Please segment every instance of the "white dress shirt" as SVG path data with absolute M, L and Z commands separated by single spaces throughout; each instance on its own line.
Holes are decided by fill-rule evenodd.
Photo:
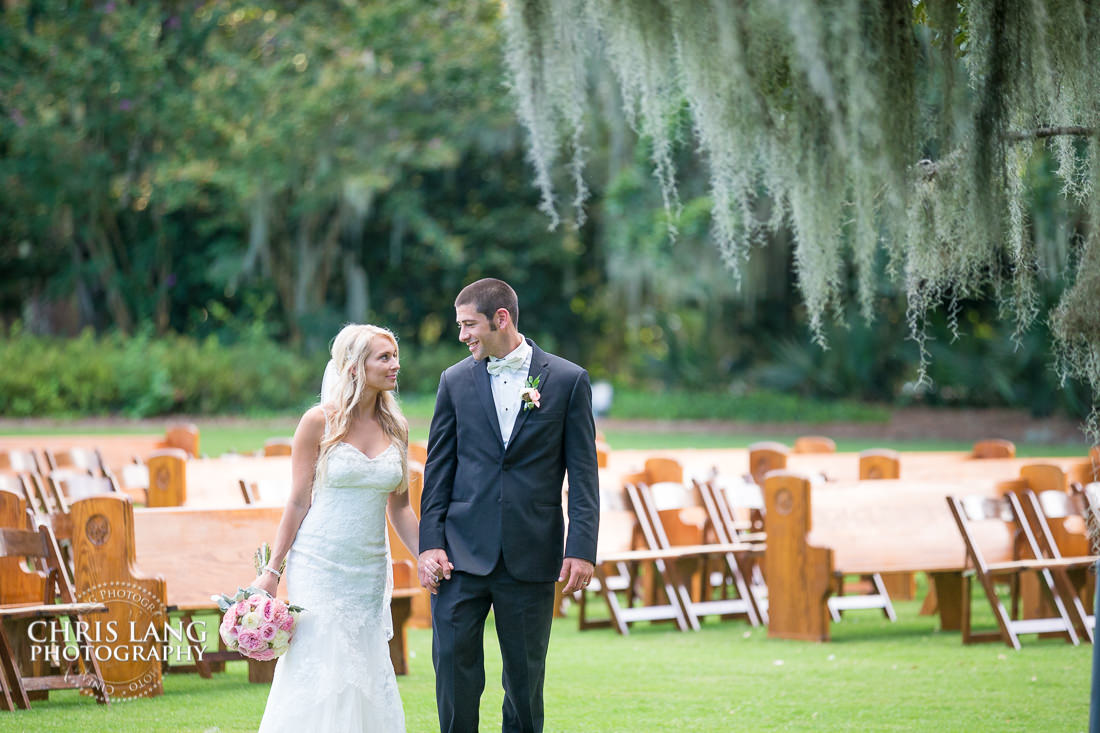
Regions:
M 505 369 L 498 375 L 490 374 L 491 387 L 504 446 L 507 447 L 516 419 L 522 407 L 522 391 L 524 390 L 532 358 L 532 348 L 521 335 L 521 344 L 504 358 L 523 356 L 520 366 L 510 369 Z M 499 361 L 494 357 L 489 357 L 491 361 Z

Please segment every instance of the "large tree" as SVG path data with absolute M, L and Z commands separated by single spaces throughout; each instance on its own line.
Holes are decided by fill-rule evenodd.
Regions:
M 1043 248 L 1069 248 L 1070 286 L 1050 315 L 1062 375 L 1083 377 L 1100 396 L 1100 197 L 1094 192 L 1100 172 L 1100 73 L 1100 8 L 1088 0 L 891 0 L 879 3 L 841 0 L 517 0 L 506 4 L 507 51 L 512 85 L 546 211 L 555 222 L 560 212 L 554 189 L 556 160 L 564 151 L 575 186 L 574 206 L 583 210 L 588 60 L 610 64 L 618 80 L 627 115 L 651 142 L 653 168 L 671 213 L 679 209 L 673 149 L 687 118 L 710 172 L 714 235 L 736 278 L 752 246 L 780 227 L 793 229 L 797 278 L 813 329 L 820 339 L 829 316 L 841 313 L 850 297 L 872 318 L 876 281 L 884 267 L 906 290 L 911 333 L 922 345 L 930 311 L 994 293 L 1015 316 L 1020 333 L 1038 316 L 1038 280 L 1057 258 Z M 1046 154 L 1054 159 L 1064 198 L 1087 211 L 1083 225 L 1055 238 L 1037 237 L 1028 219 L 1029 173 Z M 848 272 L 854 271 L 859 286 L 850 294 Z

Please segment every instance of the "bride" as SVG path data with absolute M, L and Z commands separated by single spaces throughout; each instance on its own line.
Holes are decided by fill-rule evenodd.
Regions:
M 404 731 L 404 714 L 387 645 L 392 632 L 389 606 L 392 581 L 385 514 L 414 558 L 418 555 L 418 522 L 408 502 L 407 450 L 409 429 L 393 395 L 399 369 L 397 341 L 391 331 L 370 325 L 346 325 L 335 338 L 320 404 L 305 412 L 293 437 L 291 494 L 278 528 L 270 563 L 251 584 L 276 596 L 282 561 L 286 557 L 289 601 L 304 607 L 289 650 L 279 659 L 260 728 L 261 733 L 279 731 Z

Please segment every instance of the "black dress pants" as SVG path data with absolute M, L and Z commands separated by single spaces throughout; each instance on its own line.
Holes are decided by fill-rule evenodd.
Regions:
M 455 571 L 450 579 L 441 582 L 438 594 L 432 596 L 433 660 L 436 672 L 437 703 L 441 733 L 474 733 L 478 732 L 480 698 L 485 686 L 483 634 L 488 613 L 492 606 L 503 665 L 503 732 L 508 733 L 541 733 L 543 726 L 543 685 L 546 655 L 553 614 L 554 582 L 523 582 L 511 577 L 501 558 L 489 575 L 479 576 Z

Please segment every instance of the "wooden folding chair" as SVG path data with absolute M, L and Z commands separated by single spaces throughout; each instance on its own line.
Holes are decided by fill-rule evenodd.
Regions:
M 40 473 L 43 467 L 33 450 L 11 449 L 0 450 L 0 472 L 25 472 Z
M 728 503 L 715 487 L 712 480 L 701 482 L 693 479 L 693 484 L 712 523 L 718 544 L 751 543 L 755 548 L 737 553 L 731 553 L 740 570 L 742 578 L 747 587 L 749 598 L 761 623 L 766 625 L 768 621 L 767 608 L 767 588 L 764 580 L 761 566 L 763 561 L 766 534 L 762 532 L 743 531 L 734 519 Z M 730 557 L 723 558 L 728 562 Z
M 262 453 L 264 457 L 287 456 L 291 456 L 292 442 L 292 438 L 271 438 L 264 441 Z
M 973 566 L 963 573 L 962 598 L 962 639 L 964 644 L 1000 640 L 1017 650 L 1021 648 L 1019 636 L 1023 634 L 1063 633 L 1071 644 L 1077 645 L 1079 640 L 1064 600 L 1054 581 L 1051 568 L 1066 567 L 1066 562 L 1039 557 L 994 563 L 987 562 L 982 554 L 979 531 L 989 532 L 999 526 L 1001 531 L 1022 532 L 1029 545 L 1037 546 L 1017 496 L 1011 493 L 994 499 L 986 496 L 945 497 L 965 545 L 968 563 Z M 995 581 L 1000 578 L 1018 577 L 1024 572 L 1037 572 L 1040 578 L 1040 586 L 1049 596 L 1057 615 L 1045 618 L 1019 619 L 1015 613 L 1009 614 L 996 592 Z M 976 576 L 982 587 L 997 623 L 997 631 L 974 632 L 971 622 L 972 614 L 971 579 Z
M 1081 588 L 1089 583 L 1075 581 L 1075 574 L 1080 581 L 1088 581 L 1089 571 L 1100 558 L 1087 552 L 1087 548 L 1078 545 L 1072 548 L 1079 551 L 1073 554 L 1063 554 L 1061 547 L 1069 544 L 1065 536 L 1061 545 L 1053 528 L 1071 517 L 1081 518 L 1080 512 L 1086 511 L 1083 506 L 1074 507 L 1073 496 L 1062 492 L 1047 491 L 1040 495 L 1027 489 L 1018 499 L 1028 526 L 1024 536 L 1034 557 L 1060 561 L 1058 565 L 1051 567 L 1050 571 L 1067 607 L 1076 622 L 1078 631 L 1092 641 L 1096 618 L 1087 612 Z
M 815 453 L 836 453 L 836 442 L 825 436 L 815 436 L 801 436 L 796 438 L 793 447 L 793 452 L 802 454 Z
M 628 485 L 627 491 L 643 534 L 651 550 L 675 550 L 681 553 L 675 560 L 668 563 L 669 571 L 666 577 L 665 593 L 673 592 L 683 608 L 689 624 L 693 630 L 699 629 L 699 618 L 709 615 L 746 615 L 751 625 L 758 626 L 760 621 L 735 553 L 757 550 L 745 544 L 723 544 L 675 545 L 671 542 L 649 486 L 645 484 Z M 733 580 L 737 598 L 710 599 L 704 593 L 698 600 L 694 598 L 684 577 L 676 567 L 676 561 L 702 562 L 706 581 L 706 560 L 717 557 L 725 560 L 725 569 Z
M 172 423 L 166 428 L 165 439 L 161 447 L 165 449 L 175 449 L 182 450 L 188 458 L 200 458 L 199 448 L 200 444 L 200 437 L 197 425 L 190 423 Z
M 690 624 L 674 588 L 675 569 L 669 559 L 675 557 L 675 553 L 630 549 L 637 519 L 632 511 L 600 511 L 600 544 L 595 565 L 594 580 L 589 589 L 603 597 L 608 609 L 610 618 L 607 622 L 592 620 L 586 615 L 582 629 L 605 627 L 610 624 L 620 635 L 627 635 L 631 624 L 642 621 L 673 621 L 682 632 L 693 628 Z M 657 575 L 666 592 L 667 602 L 647 603 L 635 587 L 633 568 L 644 564 Z M 587 601 L 582 593 L 580 602 L 582 609 Z M 619 598 L 620 593 L 626 593 L 625 605 Z
M 118 493 L 120 489 L 116 480 L 112 475 L 90 475 L 65 469 L 52 470 L 47 477 L 47 481 L 51 488 L 51 492 L 54 497 L 63 497 L 67 505 L 82 498 L 103 494 Z
M 68 469 L 75 472 L 84 472 L 94 476 L 108 476 L 110 472 L 99 450 L 95 448 L 87 448 L 74 447 L 63 450 L 54 450 L 47 448 L 43 450 L 49 472 L 61 469 Z
M 415 441 L 409 443 L 408 453 L 408 457 L 410 461 L 418 463 L 422 465 L 427 463 L 427 443 L 424 441 Z
M 1016 453 L 1015 445 L 1011 441 L 1000 439 L 988 439 L 978 441 L 974 443 L 972 451 L 972 457 L 976 459 L 999 458 L 1014 458 Z
M 641 595 L 637 585 L 637 563 L 616 560 L 608 562 L 597 562 L 596 571 L 589 586 L 578 591 L 574 596 L 578 604 L 578 629 L 583 630 L 615 626 L 622 634 L 629 622 L 623 620 L 624 612 L 634 608 Z M 619 552 L 630 551 L 635 520 L 631 512 L 612 508 L 601 499 L 599 538 L 600 549 L 613 548 Z M 611 616 L 607 619 L 593 619 L 589 613 L 590 593 L 605 597 Z M 625 595 L 623 601 L 618 600 L 620 595 Z
M 239 479 L 239 485 L 245 504 L 253 504 L 257 502 L 258 498 L 255 489 L 255 485 L 243 479 Z
M 36 515 L 64 514 L 68 512 L 68 503 L 55 482 L 50 482 L 40 474 L 23 474 L 23 482 L 27 498 L 32 509 Z
M 83 616 L 105 612 L 108 607 L 99 603 L 80 603 L 76 601 L 72 586 L 64 569 L 56 540 L 48 525 L 40 524 L 36 530 L 0 527 L 0 558 L 27 558 L 41 565 L 47 575 L 46 595 L 39 604 L 0 604 L 0 702 L 7 711 L 30 708 L 29 692 L 59 689 L 91 689 L 100 704 L 109 704 L 109 698 L 94 650 L 84 635 L 78 631 Z M 67 619 L 69 635 L 76 648 L 75 658 L 70 662 L 65 659 L 66 655 L 58 655 L 63 666 L 62 673 L 38 676 L 24 676 L 4 622 L 18 621 L 28 619 Z

